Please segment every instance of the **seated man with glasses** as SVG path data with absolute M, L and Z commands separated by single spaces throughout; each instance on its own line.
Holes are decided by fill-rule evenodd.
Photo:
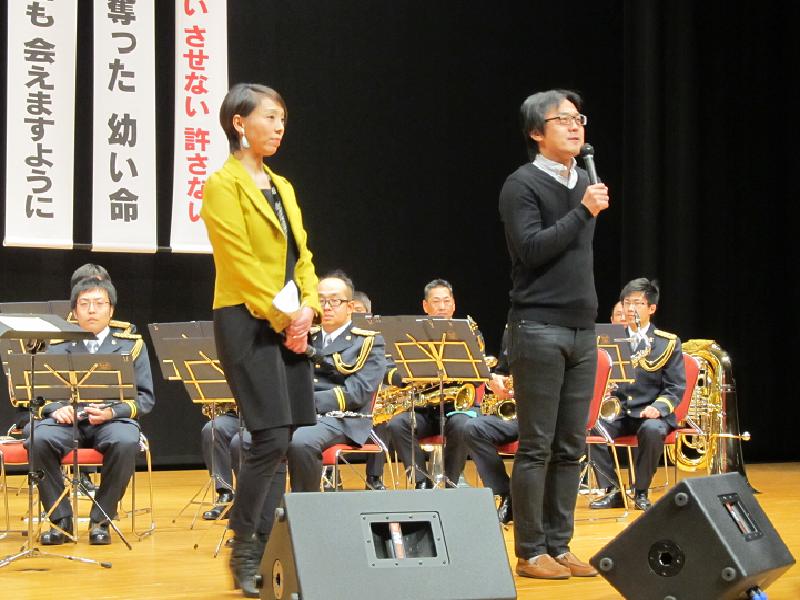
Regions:
M 642 277 L 631 281 L 623 288 L 620 297 L 626 316 L 631 347 L 634 382 L 619 384 L 612 394 L 619 399 L 622 411 L 610 421 L 601 421 L 598 426 L 606 431 L 611 438 L 636 434 L 638 443 L 635 459 L 635 507 L 640 510 L 649 510 L 648 488 L 658 467 L 666 435 L 677 427 L 674 411 L 682 400 L 685 388 L 685 371 L 680 340 L 673 334 L 656 329 L 650 318 L 656 311 L 659 299 L 659 289 L 656 282 Z M 601 445 L 594 445 L 591 452 L 599 484 L 606 487 L 607 495 L 589 504 L 593 509 L 618 508 L 624 506 L 620 483 L 615 473 L 609 449 Z
M 403 412 L 393 417 L 387 424 L 393 446 L 404 465 L 407 473 L 411 474 L 412 438 L 415 471 L 414 476 L 416 489 L 433 488 L 433 481 L 425 469 L 425 455 L 418 442 L 418 438 L 438 435 L 440 431 L 440 407 L 437 403 L 414 409 L 416 425 L 415 435 L 412 435 L 412 422 L 410 412 Z M 467 447 L 464 441 L 464 427 L 468 421 L 480 412 L 476 409 L 458 412 L 452 402 L 445 402 L 444 409 L 446 419 L 444 430 L 446 441 L 444 453 L 444 472 L 447 487 L 454 487 L 459 480 L 468 455 Z M 444 279 L 434 279 L 425 286 L 422 306 L 426 315 L 452 320 L 456 308 L 452 285 Z M 476 402 L 479 395 L 476 389 Z
M 112 518 L 116 515 L 118 504 L 134 471 L 136 455 L 139 451 L 140 427 L 137 419 L 151 411 L 154 405 L 153 385 L 148 353 L 140 334 L 112 332 L 109 325 L 117 302 L 117 291 L 109 279 L 87 278 L 79 281 L 72 289 L 71 306 L 78 325 L 96 336 L 83 341 L 55 343 L 48 348 L 47 354 L 130 354 L 134 360 L 136 399 L 106 406 L 101 403 L 82 404 L 77 416 L 79 445 L 95 449 L 103 454 L 100 485 L 90 515 L 89 544 L 105 545 L 110 543 L 109 524 L 105 515 Z M 36 465 L 44 473 L 37 485 L 44 510 L 49 510 L 65 489 L 61 469 L 61 460 L 73 447 L 73 422 L 77 417 L 68 401 L 49 401 L 45 400 L 36 423 L 34 448 L 28 448 Z M 42 545 L 63 544 L 65 537 L 62 531 L 71 532 L 73 515 L 68 497 L 63 497 L 49 516 L 56 527 L 41 535 Z

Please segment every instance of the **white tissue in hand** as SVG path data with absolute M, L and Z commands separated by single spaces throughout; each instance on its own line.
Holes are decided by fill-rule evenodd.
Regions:
M 289 281 L 279 293 L 273 298 L 273 305 L 279 310 L 287 315 L 292 316 L 300 310 L 299 294 L 298 289 L 294 281 Z

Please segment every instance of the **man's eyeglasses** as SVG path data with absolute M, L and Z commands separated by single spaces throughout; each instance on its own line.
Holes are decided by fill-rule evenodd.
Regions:
M 622 302 L 624 307 L 630 307 L 647 306 L 648 304 L 647 299 L 633 299 L 629 300 L 627 299 Z
M 334 309 L 339 307 L 342 303 L 349 302 L 349 300 L 342 298 L 320 298 L 320 303 L 323 308 L 327 305 Z
M 82 299 L 77 302 L 77 306 L 82 309 L 86 310 L 93 306 L 99 310 L 104 308 L 110 304 L 109 300 L 100 299 L 96 299 L 92 300 L 88 299 Z
M 561 125 L 566 126 L 570 126 L 573 122 L 577 125 L 584 126 L 587 124 L 588 120 L 587 116 L 582 114 L 568 114 L 564 113 L 558 115 L 554 117 L 548 118 L 543 121 L 547 122 L 557 120 Z

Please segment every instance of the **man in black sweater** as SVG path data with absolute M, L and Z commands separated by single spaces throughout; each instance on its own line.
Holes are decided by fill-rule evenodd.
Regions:
M 499 207 L 511 261 L 511 307 L 508 320 L 510 369 L 513 376 L 520 437 L 511 480 L 514 516 L 516 571 L 519 576 L 553 579 L 597 575 L 597 571 L 568 551 L 574 528 L 574 512 L 579 482 L 580 459 L 584 451 L 586 422 L 592 393 L 597 359 L 594 326 L 597 310 L 597 299 L 594 283 L 592 246 L 596 215 L 609 206 L 608 188 L 600 182 L 591 186 L 586 172 L 578 168 L 575 160 L 584 142 L 585 115 L 580 114 L 581 99 L 575 92 L 555 90 L 530 95 L 521 106 L 522 129 L 532 160 L 508 176 L 500 195 Z

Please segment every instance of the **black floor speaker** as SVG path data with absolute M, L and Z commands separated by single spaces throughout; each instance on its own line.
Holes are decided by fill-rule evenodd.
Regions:
M 647 511 L 589 560 L 626 599 L 680 600 L 746 598 L 746 592 L 755 587 L 764 589 L 794 564 L 795 560 L 754 497 L 745 479 L 737 473 L 685 479 L 679 483 Z
M 261 598 L 281 600 L 351 600 L 355 598 L 379 598 L 383 600 L 402 600 L 419 599 L 454 600 L 515 599 L 516 591 L 491 489 L 459 488 L 427 490 L 306 493 L 286 493 L 279 510 L 261 564 Z

